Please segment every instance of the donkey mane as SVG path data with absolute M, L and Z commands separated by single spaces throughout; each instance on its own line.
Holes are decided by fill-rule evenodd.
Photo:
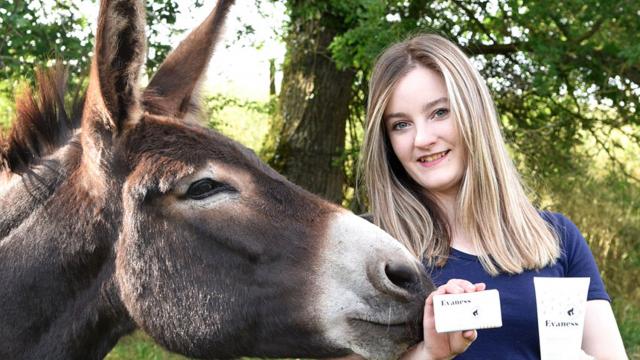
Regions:
M 16 98 L 16 115 L 7 137 L 0 137 L 0 172 L 9 171 L 18 174 L 24 174 L 28 169 L 42 158 L 52 154 L 69 140 L 74 130 L 79 127 L 82 114 L 83 99 L 74 99 L 71 115 L 66 112 L 64 101 L 66 89 L 67 72 L 60 62 L 48 69 L 40 68 L 36 70 L 36 87 L 35 92 L 30 87 Z

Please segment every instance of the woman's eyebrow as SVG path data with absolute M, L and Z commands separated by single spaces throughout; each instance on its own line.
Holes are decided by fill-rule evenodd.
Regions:
M 426 103 L 426 104 L 423 105 L 422 110 L 424 112 L 426 112 L 435 106 L 441 103 L 449 103 L 449 101 L 448 97 L 441 97 L 437 99 Z
M 384 114 L 382 118 L 383 121 L 387 121 L 393 118 L 402 118 L 406 117 L 406 114 L 402 112 L 396 112 L 394 113 Z

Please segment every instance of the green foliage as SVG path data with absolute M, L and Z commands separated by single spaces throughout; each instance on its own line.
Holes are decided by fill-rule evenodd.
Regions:
M 88 75 L 88 68 L 93 46 L 93 36 L 90 27 L 92 21 L 81 15 L 79 1 L 72 0 L 36 1 L 28 2 L 17 0 L 0 0 L 0 83 L 0 96 L 9 97 L 18 83 L 26 81 L 33 85 L 34 69 L 42 65 L 51 65 L 56 59 L 62 59 L 69 70 L 71 84 L 77 84 Z M 184 32 L 174 26 L 179 15 L 178 0 L 147 0 L 146 5 L 148 39 L 149 37 L 147 73 L 153 73 L 172 48 L 165 42 L 171 37 Z M 190 0 L 191 9 L 203 6 L 202 0 Z
M 524 167 L 527 162 L 520 162 L 521 170 L 533 185 L 534 193 L 541 207 L 566 214 L 578 227 L 587 240 L 598 265 L 608 292 L 612 299 L 612 304 L 625 345 L 631 358 L 640 358 L 640 290 L 637 286 L 637 280 L 640 276 L 640 184 L 629 179 L 625 169 L 613 165 L 611 155 L 605 152 L 593 152 L 593 145 L 596 141 L 594 134 L 583 131 L 585 145 L 577 146 L 571 152 L 571 170 L 556 173 L 542 178 L 532 169 Z M 624 159 L 627 166 L 637 169 L 640 165 L 639 149 L 635 146 L 618 150 L 617 157 Z M 629 139 L 622 133 L 609 132 L 612 141 L 624 143 Z
M 34 78 L 34 70 L 37 66 L 51 64 L 52 59 L 65 58 L 70 60 L 66 64 L 72 68 L 72 73 L 80 73 L 88 66 L 92 37 L 88 28 L 88 21 L 79 15 L 78 3 L 70 0 L 59 0 L 52 2 L 39 1 L 29 2 L 14 0 L 0 0 L 0 57 L 0 95 L 10 96 L 12 90 L 18 83 L 27 79 L 32 84 Z
M 177 28 L 175 25 L 177 18 L 180 14 L 178 6 L 178 0 L 149 0 L 145 2 L 146 10 L 146 17 L 149 46 L 148 56 L 146 66 L 147 75 L 151 76 L 156 70 L 172 49 L 170 45 L 166 43 L 166 39 L 170 38 L 183 33 L 186 29 Z M 190 0 L 193 5 L 192 9 L 197 9 L 203 5 L 203 0 Z
M 205 100 L 205 105 L 208 115 L 208 126 L 239 142 L 248 147 L 257 153 L 261 153 L 265 137 L 269 127 L 269 119 L 273 115 L 275 106 L 275 99 L 265 102 L 246 100 L 222 94 L 216 94 L 209 97 Z
M 329 1 L 321 0 L 304 1 L 294 0 L 284 1 L 290 19 L 285 26 L 285 32 L 284 37 L 289 49 L 295 49 L 295 51 L 288 51 L 285 62 L 296 60 L 289 57 L 293 52 L 301 57 L 308 52 L 319 51 L 318 47 L 321 36 L 328 36 L 335 42 L 360 24 L 362 18 L 369 12 L 368 5 L 382 3 L 375 0 L 363 0 L 351 1 L 333 0 Z M 336 62 L 340 68 L 347 68 L 352 65 L 348 59 L 343 62 Z M 382 33 L 368 40 L 377 38 Z M 337 59 L 335 52 L 332 58 Z
M 14 105 L 10 98 L 6 96 L 2 96 L 1 94 L 9 92 L 7 89 L 3 89 L 6 87 L 7 83 L 6 81 L 0 81 L 0 134 L 9 128 L 12 117 L 13 119 Z

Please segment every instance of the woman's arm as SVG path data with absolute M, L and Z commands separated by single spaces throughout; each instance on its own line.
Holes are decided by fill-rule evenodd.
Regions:
M 424 316 L 423 321 L 424 340 L 408 350 L 401 358 L 401 360 L 431 360 L 450 359 L 465 351 L 477 337 L 477 330 L 471 330 L 447 333 L 437 333 L 435 330 L 435 325 L 433 303 L 433 296 L 440 294 L 453 294 L 469 292 L 481 291 L 485 289 L 485 284 L 481 283 L 477 284 L 473 284 L 465 280 L 452 279 L 446 284 L 441 286 L 429 295 L 425 302 Z
M 586 353 L 594 357 L 598 360 L 611 359 L 628 359 L 626 354 L 621 336 L 610 303 L 605 300 L 592 300 L 587 302 L 587 306 L 584 329 L 583 333 L 582 348 Z

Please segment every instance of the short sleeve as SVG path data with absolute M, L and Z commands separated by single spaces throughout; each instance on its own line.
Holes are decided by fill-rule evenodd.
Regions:
M 590 282 L 588 296 L 588 300 L 596 300 L 600 299 L 610 301 L 593 255 L 586 241 L 574 223 L 563 215 L 558 213 L 547 213 L 542 216 L 552 224 L 560 239 L 562 253 L 561 258 L 564 263 L 565 277 L 590 277 Z

